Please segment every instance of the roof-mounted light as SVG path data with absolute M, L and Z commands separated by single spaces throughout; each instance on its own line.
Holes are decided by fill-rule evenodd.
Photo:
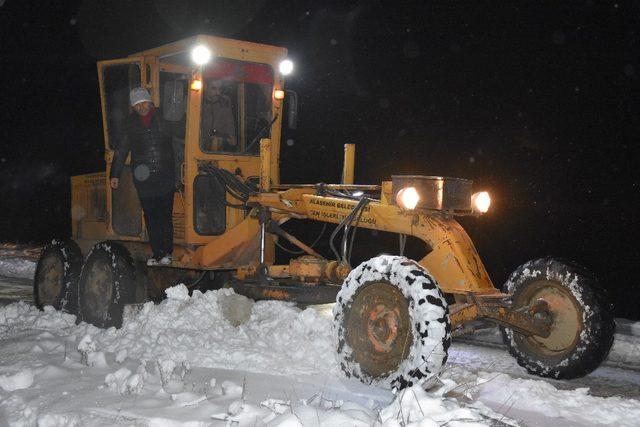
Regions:
M 211 55 L 211 51 L 207 47 L 203 45 L 199 45 L 192 49 L 191 54 L 192 60 L 198 65 L 203 65 L 209 62 Z
M 285 76 L 291 74 L 294 68 L 294 65 L 292 61 L 288 59 L 284 59 L 286 60 L 281 61 L 279 65 L 279 71 L 281 74 Z

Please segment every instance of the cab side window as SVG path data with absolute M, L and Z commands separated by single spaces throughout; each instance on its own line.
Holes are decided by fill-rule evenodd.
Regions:
M 134 64 L 117 64 L 106 67 L 103 71 L 103 81 L 105 98 L 107 130 L 109 144 L 109 148 L 116 149 L 119 145 L 126 132 L 125 125 L 126 119 L 130 111 L 129 100 L 129 94 L 130 90 L 141 85 L 140 74 L 140 64 L 132 63 Z

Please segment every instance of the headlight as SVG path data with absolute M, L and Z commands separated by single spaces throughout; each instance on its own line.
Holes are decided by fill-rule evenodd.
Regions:
M 474 193 L 471 197 L 471 203 L 472 211 L 479 213 L 486 213 L 489 208 L 491 203 L 491 199 L 489 193 L 485 191 Z
M 211 51 L 207 47 L 203 45 L 199 45 L 194 48 L 191 53 L 192 60 L 198 65 L 203 65 L 209 62 L 211 55 Z
M 417 205 L 420 200 L 420 197 L 415 187 L 405 187 L 398 192 L 396 196 L 396 203 L 403 209 L 409 210 L 413 210 Z
M 294 65 L 292 61 L 287 59 L 284 60 L 279 63 L 279 70 L 282 75 L 288 75 L 293 71 Z

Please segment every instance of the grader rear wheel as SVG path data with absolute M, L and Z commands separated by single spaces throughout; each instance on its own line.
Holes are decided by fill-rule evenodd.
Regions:
M 124 306 L 136 301 L 136 273 L 134 264 L 127 250 L 119 244 L 110 242 L 104 242 L 96 244 L 85 261 L 80 278 L 79 291 L 79 300 L 80 308 L 79 313 L 81 320 L 102 328 L 114 326 L 118 328 L 122 325 Z
M 539 313 L 548 317 L 551 322 L 551 334 L 547 337 L 521 335 L 508 328 L 502 328 L 503 340 L 518 363 L 531 373 L 539 376 L 569 379 L 583 376 L 596 369 L 607 356 L 613 342 L 615 327 L 611 305 L 597 285 L 596 279 L 581 266 L 551 258 L 542 258 L 522 265 L 511 275 L 505 286 L 507 292 L 512 293 L 512 306 L 516 309 L 529 307 L 539 300 L 545 301 L 548 307 L 546 313 Z
M 38 262 L 34 279 L 34 298 L 36 306 L 42 310 L 46 306 L 52 306 L 57 310 L 62 310 L 77 315 L 78 278 L 82 264 L 82 254 L 76 243 L 72 241 L 65 241 L 54 240 L 49 244 L 45 246 Z
M 374 384 L 398 390 L 434 378 L 447 360 L 447 353 L 451 340 L 448 306 L 435 281 L 420 265 L 404 257 L 390 256 L 380 256 L 363 263 L 350 273 L 337 297 L 333 312 L 338 340 L 337 350 L 342 369 L 349 376 L 353 376 L 368 384 Z

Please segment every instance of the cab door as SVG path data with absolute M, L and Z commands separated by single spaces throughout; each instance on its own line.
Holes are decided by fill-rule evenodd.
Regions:
M 98 62 L 98 72 L 101 101 L 105 147 L 106 175 L 106 198 L 108 214 L 110 219 L 108 230 L 109 234 L 130 240 L 140 240 L 143 236 L 142 211 L 133 182 L 133 178 L 129 158 L 121 175 L 118 189 L 111 189 L 109 182 L 109 177 L 115 149 L 122 143 L 126 130 L 126 120 L 130 113 L 129 92 L 136 87 L 146 87 L 151 83 L 147 81 L 148 73 L 143 72 L 143 57 L 131 57 L 129 58 Z
M 269 138 L 274 124 L 274 108 L 272 96 L 274 84 L 274 72 L 270 65 L 218 57 L 195 75 L 202 83 L 202 89 L 191 92 L 192 101 L 190 107 L 194 117 L 189 126 L 189 143 L 187 149 L 190 183 L 189 212 L 193 226 L 188 229 L 188 242 L 193 243 L 206 243 L 216 236 L 220 236 L 243 221 L 248 213 L 240 201 L 232 196 L 233 191 L 227 191 L 223 181 L 210 172 L 212 168 L 226 171 L 247 186 L 257 185 L 259 180 L 260 162 L 259 151 L 261 138 Z

